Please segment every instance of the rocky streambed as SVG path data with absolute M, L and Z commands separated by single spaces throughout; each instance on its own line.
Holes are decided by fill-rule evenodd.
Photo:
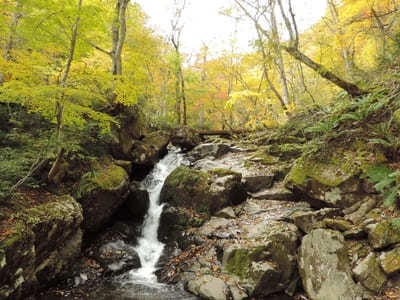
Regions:
M 0 288 L 1 296 L 8 291 L 26 291 L 30 283 L 52 281 L 41 276 L 58 273 L 52 269 L 69 270 L 62 275 L 67 279 L 34 297 L 38 299 L 199 299 L 322 299 L 398 299 L 400 283 L 400 228 L 398 220 L 399 212 L 396 206 L 382 207 L 382 198 L 363 175 L 366 167 L 384 160 L 382 152 L 364 150 L 364 145 L 349 143 L 315 156 L 305 155 L 299 150 L 300 140 L 287 139 L 279 141 L 238 146 L 228 141 L 201 144 L 184 154 L 189 162 L 176 168 L 165 180 L 160 193 L 160 203 L 164 205 L 157 234 L 157 240 L 165 244 L 163 254 L 156 265 L 158 282 L 142 280 L 135 275 L 142 265 L 136 247 L 141 236 L 143 215 L 149 206 L 149 197 L 138 182 L 129 183 L 126 163 L 118 162 L 121 166 L 100 163 L 95 182 L 89 174 L 82 178 L 78 195 L 79 205 L 71 198 L 71 209 L 64 215 L 49 216 L 48 225 L 65 221 L 50 234 L 44 222 L 34 221 L 32 241 L 24 238 L 8 239 L 12 246 L 0 247 L 0 274 L 13 274 Z M 79 257 L 80 244 L 82 240 L 82 228 L 89 233 L 108 223 L 112 215 L 113 219 L 104 232 L 85 240 L 84 250 Z M 108 196 L 122 198 L 123 206 L 107 203 Z M 101 208 L 98 213 L 89 209 L 96 198 Z M 56 239 L 54 250 L 48 248 L 45 236 L 51 241 Z M 108 194 L 92 186 L 95 184 L 113 193 Z M 184 144 L 187 150 L 192 148 L 197 142 Z M 117 215 L 102 213 L 113 210 Z M 30 258 L 25 265 L 19 260 Z M 11 297 L 17 299 L 19 294 L 14 292 Z M 58 258 L 52 262 L 48 257 Z

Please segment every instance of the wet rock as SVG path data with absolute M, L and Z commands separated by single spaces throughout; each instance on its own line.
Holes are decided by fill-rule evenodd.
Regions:
M 67 275 L 70 265 L 80 254 L 82 239 L 82 232 L 80 228 L 83 219 L 81 206 L 70 196 L 62 196 L 48 195 L 49 202 L 45 204 L 32 208 L 19 211 L 10 226 L 8 235 L 0 237 L 0 299 L 25 299 L 39 288 L 46 285 L 62 276 Z
M 385 252 L 382 253 L 379 258 L 380 262 L 380 264 L 385 273 L 390 276 L 394 275 L 400 271 L 400 247 L 399 247 L 392 250 Z
M 236 215 L 232 207 L 227 207 L 217 212 L 215 216 L 217 217 L 229 219 L 235 219 L 236 217 Z
M 160 218 L 160 225 L 158 229 L 158 239 L 166 243 L 183 240 L 182 243 L 181 248 L 186 248 L 187 244 L 192 242 L 186 237 L 182 236 L 182 232 L 191 227 L 199 227 L 205 222 L 204 217 L 188 209 L 182 208 L 183 207 L 166 206 L 163 211 Z
M 215 159 L 217 159 L 231 151 L 231 147 L 229 145 L 225 144 L 205 143 L 207 144 L 201 144 L 197 146 L 191 151 L 188 154 L 188 159 L 191 161 L 197 161 L 211 156 Z
M 303 212 L 299 212 L 292 214 L 292 218 L 294 222 L 302 231 L 306 233 L 310 233 L 313 229 L 326 227 L 323 221 L 324 219 L 339 216 L 341 215 L 341 210 L 333 208 L 326 208 L 317 211 Z
M 364 199 L 366 195 L 363 191 L 359 175 L 370 166 L 386 160 L 384 154 L 378 148 L 371 152 L 371 149 L 365 149 L 366 145 L 359 142 L 355 142 L 351 144 L 333 149 L 316 157 L 311 155 L 297 160 L 285 180 L 287 188 L 306 198 L 315 208 L 328 207 L 345 208 L 350 207 L 360 200 Z M 368 153 L 368 155 L 360 155 L 360 153 Z
M 200 136 L 195 130 L 188 126 L 183 126 L 185 127 L 181 127 L 174 129 L 171 135 L 171 143 L 175 146 L 180 147 L 184 150 L 188 151 L 192 149 L 196 146 L 201 143 L 201 138 Z
M 347 300 L 362 299 L 363 294 L 363 290 L 353 281 L 343 236 L 340 232 L 321 229 L 316 229 L 303 238 L 299 254 L 299 270 L 302 280 L 304 288 L 310 298 L 314 300 L 334 300 L 338 299 Z
M 126 201 L 126 204 L 130 211 L 133 216 L 139 219 L 143 218 L 147 212 L 150 204 L 149 193 L 143 188 L 142 188 L 140 183 L 138 182 L 132 182 L 129 188 L 130 192 L 130 193 Z
M 163 187 L 161 195 L 161 201 L 168 203 L 172 206 L 192 209 L 201 214 L 210 215 L 227 206 L 234 204 L 238 204 L 242 202 L 246 199 L 246 195 L 243 189 L 241 181 L 241 174 L 229 170 L 217 169 L 205 172 L 194 170 L 181 166 L 174 170 L 167 178 Z
M 76 195 L 77 200 L 81 203 L 84 216 L 83 229 L 87 231 L 97 231 L 113 216 L 124 202 L 125 201 L 124 197 L 129 188 L 129 177 L 125 169 L 114 164 L 109 159 L 105 159 L 93 166 L 94 170 L 85 174 L 80 181 Z
M 400 226 L 393 220 L 388 220 L 390 221 L 385 221 L 381 223 L 371 224 L 366 226 L 365 229 L 368 234 L 368 239 L 370 243 L 374 249 L 378 249 L 393 245 L 400 242 Z
M 293 193 L 289 190 L 285 188 L 283 183 L 275 183 L 272 188 L 262 190 L 256 193 L 250 193 L 250 195 L 253 199 L 260 200 L 275 200 L 290 201 L 294 201 L 295 197 Z
M 370 253 L 365 259 L 361 260 L 357 266 L 353 269 L 353 273 L 357 281 L 361 282 L 362 285 L 370 290 L 375 292 L 379 292 L 386 281 L 387 280 L 386 276 L 381 269 L 377 258 L 375 253 Z
M 196 279 L 189 281 L 187 289 L 191 292 L 205 299 L 216 300 L 226 300 L 227 298 L 226 291 L 227 287 L 223 280 L 217 278 L 210 275 L 204 275 Z
M 225 218 L 212 217 L 209 221 L 204 224 L 199 230 L 199 234 L 202 235 L 206 236 L 212 238 L 210 237 L 224 238 L 226 235 L 225 239 L 226 238 L 232 237 L 230 233 L 229 234 L 229 229 L 228 227 L 233 224 L 233 221 Z
M 124 241 L 120 240 L 115 240 L 117 241 L 110 242 L 100 247 L 95 255 L 96 260 L 100 263 L 102 267 L 105 271 L 105 275 L 116 275 L 121 274 L 127 271 L 132 269 L 136 269 L 141 267 L 140 259 L 138 255 L 133 246 L 127 245 Z

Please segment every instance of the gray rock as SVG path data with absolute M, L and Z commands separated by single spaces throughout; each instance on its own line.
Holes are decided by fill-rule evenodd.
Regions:
M 294 222 L 302 231 L 306 233 L 310 233 L 313 229 L 326 227 L 323 221 L 326 218 L 332 218 L 341 215 L 341 210 L 334 208 L 326 208 L 317 211 L 305 212 L 299 212 L 292 214 L 292 218 Z
M 386 276 L 381 269 L 377 258 L 375 253 L 370 253 L 365 259 L 361 260 L 357 266 L 353 270 L 356 280 L 362 283 L 362 285 L 370 290 L 375 292 L 379 292 L 386 281 L 387 280 Z
M 378 249 L 386 247 L 400 242 L 400 227 L 392 220 L 388 220 L 383 222 L 375 224 L 371 224 L 364 227 L 368 234 L 368 239 L 370 243 L 374 249 Z
M 231 151 L 231 147 L 230 146 L 225 144 L 205 143 L 206 144 L 201 144 L 197 146 L 189 153 L 188 152 L 188 157 L 190 161 L 197 161 L 205 158 L 211 156 L 216 159 L 230 152 Z
M 353 224 L 357 224 L 361 222 L 364 217 L 375 207 L 377 203 L 376 199 L 369 197 L 365 199 L 363 199 L 361 204 L 359 208 L 356 211 L 351 214 L 346 216 L 346 219 L 350 220 Z
M 201 142 L 201 138 L 199 134 L 195 130 L 188 126 L 185 126 L 174 129 L 171 135 L 171 143 L 175 146 L 181 147 L 182 149 L 187 150 L 191 150 Z
M 204 299 L 217 300 L 227 300 L 226 291 L 227 287 L 223 280 L 217 278 L 210 275 L 204 275 L 200 277 L 189 281 L 188 284 L 187 289 L 194 294 L 199 296 Z
M 274 174 L 265 172 L 263 175 L 262 173 L 256 174 L 248 174 L 244 175 L 243 180 L 245 184 L 246 191 L 252 193 L 258 192 L 262 190 L 270 188 L 272 186 L 274 178 Z
M 399 247 L 390 251 L 384 252 L 379 256 L 380 264 L 382 268 L 387 275 L 391 276 L 399 272 L 400 270 L 400 247 Z
M 229 219 L 235 219 L 236 217 L 236 215 L 232 207 L 227 207 L 223 209 L 216 213 L 216 217 L 224 218 Z
M 286 188 L 285 188 L 283 183 L 275 183 L 272 188 L 262 190 L 256 193 L 250 193 L 250 195 L 253 199 L 262 200 L 277 200 L 290 201 L 294 201 L 295 199 L 294 195 L 291 191 Z
M 304 288 L 310 298 L 314 300 L 349 300 L 362 299 L 363 294 L 363 290 L 353 281 L 343 236 L 342 234 L 336 231 L 320 229 L 317 229 L 312 231 L 303 238 L 299 253 L 299 269 Z

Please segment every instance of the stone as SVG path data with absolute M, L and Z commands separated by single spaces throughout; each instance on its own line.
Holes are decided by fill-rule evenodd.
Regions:
M 169 143 L 169 135 L 162 131 L 158 131 L 147 135 L 141 140 L 134 140 L 131 148 L 129 157 L 134 165 L 144 166 L 148 166 L 152 167 L 161 157 L 167 153 L 167 147 Z
M 87 231 L 97 231 L 106 224 L 122 205 L 125 201 L 124 197 L 129 189 L 129 177 L 124 168 L 116 165 L 109 159 L 102 159 L 104 160 L 93 165 L 93 171 L 86 173 L 81 179 L 76 194 L 76 198 L 82 206 L 84 216 L 83 229 Z
M 231 147 L 230 146 L 226 144 L 205 143 L 197 146 L 192 150 L 188 153 L 188 158 L 189 160 L 194 162 L 207 157 L 214 157 L 212 158 L 217 159 L 230 152 L 231 151 Z
M 369 197 L 367 197 L 361 201 L 361 204 L 359 208 L 354 212 L 353 213 L 346 216 L 346 219 L 350 220 L 353 224 L 359 224 L 367 215 L 376 205 L 377 203 L 376 199 Z
M 221 169 L 217 169 L 206 172 L 191 169 L 187 167 L 181 166 L 173 171 L 167 178 L 163 187 L 160 201 L 168 203 L 172 206 L 193 209 L 198 213 L 210 216 L 225 207 L 238 204 L 242 202 L 247 198 L 241 182 L 241 174 L 229 170 Z
M 284 185 L 281 181 L 281 183 L 274 183 L 273 187 L 266 189 L 260 191 L 255 193 L 250 193 L 250 195 L 253 199 L 260 200 L 277 200 L 288 201 L 292 201 L 296 200 L 294 195 L 291 191 L 284 187 Z
M 380 249 L 400 242 L 400 227 L 394 220 L 389 220 L 379 223 L 372 224 L 365 226 L 365 230 L 367 231 L 368 235 L 368 239 L 370 243 L 374 249 Z
M 380 264 L 385 273 L 390 276 L 397 274 L 400 270 L 400 247 L 399 247 L 392 250 L 385 252 L 381 253 L 379 257 Z
M 171 136 L 171 143 L 175 146 L 180 147 L 184 150 L 188 151 L 192 149 L 196 146 L 201 143 L 201 138 L 199 134 L 195 130 L 188 126 L 182 126 L 184 127 L 179 127 L 173 130 Z
M 341 215 L 341 210 L 333 208 L 327 208 L 316 211 L 304 212 L 299 212 L 295 213 L 291 216 L 296 226 L 298 226 L 302 231 L 306 233 L 310 233 L 314 229 L 318 228 L 322 228 L 326 225 L 323 223 L 324 219 L 339 216 Z
M 233 275 L 237 278 L 239 285 L 245 287 L 251 297 L 258 299 L 280 291 L 284 291 L 291 281 L 296 271 L 296 251 L 299 234 L 298 230 L 293 224 L 289 224 L 282 222 L 271 222 L 270 226 L 263 229 L 264 235 L 254 234 L 243 236 L 243 238 L 250 239 L 243 244 L 235 244 L 227 246 L 223 249 L 222 268 L 223 272 L 228 275 Z
M 318 153 L 318 156 L 314 155 L 310 155 L 302 157 L 296 161 L 285 179 L 286 187 L 306 199 L 316 208 L 326 207 L 347 208 L 364 199 L 366 195 L 362 188 L 362 184 L 359 175 L 371 166 L 387 161 L 382 151 L 377 148 L 372 150 L 364 143 L 356 140 L 355 142 L 331 149 L 323 153 Z
M 229 219 L 235 219 L 236 217 L 236 215 L 232 207 L 227 207 L 217 212 L 215 216 L 217 217 Z
M 126 201 L 126 204 L 129 209 L 131 214 L 136 218 L 141 219 L 145 216 L 148 210 L 150 204 L 149 193 L 143 188 L 142 187 L 140 183 L 135 181 L 130 184 L 129 188 L 130 192 L 130 193 Z
M 303 238 L 299 253 L 298 265 L 304 288 L 310 298 L 314 300 L 337 300 L 335 299 L 347 300 L 362 299 L 363 293 L 363 289 L 353 281 L 349 262 L 343 236 L 342 234 L 336 231 L 320 229 L 317 229 L 312 231 Z
M 96 260 L 100 263 L 101 267 L 105 270 L 105 275 L 118 275 L 123 273 L 132 269 L 136 269 L 141 267 L 140 259 L 138 255 L 133 246 L 127 245 L 124 241 L 120 240 L 115 240 L 104 245 L 100 247 L 94 256 Z
M 330 219 L 328 218 L 323 221 L 326 226 L 326 227 L 330 228 L 334 230 L 342 231 L 343 232 L 348 231 L 352 229 L 352 224 L 345 220 L 339 219 Z
M 378 293 L 381 289 L 385 283 L 387 279 L 386 275 L 384 274 L 379 265 L 379 263 L 375 253 L 370 253 L 367 257 L 361 260 L 358 264 L 353 270 L 353 274 L 354 274 L 357 281 L 361 282 L 362 285 L 372 291 Z
M 226 300 L 227 298 L 226 291 L 227 293 L 227 287 L 223 280 L 219 278 L 214 277 L 210 275 L 204 275 L 191 281 L 189 281 L 187 287 L 188 291 L 205 299 L 216 300 Z
M 81 253 L 82 233 L 81 226 L 83 218 L 81 205 L 70 196 L 61 196 L 42 194 L 45 204 L 30 208 L 20 208 L 13 216 L 13 221 L 8 229 L 9 234 L 0 238 L 0 299 L 26 299 L 40 288 L 69 274 L 69 268 Z

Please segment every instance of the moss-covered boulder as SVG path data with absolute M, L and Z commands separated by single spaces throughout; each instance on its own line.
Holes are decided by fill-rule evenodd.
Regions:
M 313 206 L 318 208 L 325 207 L 330 207 L 347 208 L 366 197 L 362 187 L 362 182 L 359 177 L 363 172 L 371 166 L 384 161 L 386 159 L 382 152 L 377 149 L 371 149 L 363 143 L 356 142 L 346 146 L 339 146 L 328 151 L 312 155 L 304 156 L 297 160 L 287 176 L 285 182 L 287 187 L 307 199 Z
M 173 130 L 171 136 L 171 142 L 173 145 L 181 148 L 188 151 L 192 149 L 196 146 L 201 143 L 201 138 L 199 134 L 195 130 L 188 126 L 182 126 L 184 127 L 179 127 Z
M 316 229 L 303 238 L 299 253 L 299 261 L 298 265 L 304 288 L 310 298 L 314 300 L 335 300 L 339 299 L 346 300 L 362 299 L 364 292 L 362 288 L 354 282 L 351 271 L 348 256 L 344 242 L 343 235 L 336 231 L 320 229 Z
M 137 165 L 152 166 L 164 155 L 167 153 L 167 147 L 169 143 L 169 135 L 165 132 L 159 131 L 146 135 L 142 140 L 134 140 L 131 148 L 129 157 L 132 162 Z
M 325 226 L 324 220 L 338 216 L 342 214 L 340 209 L 330 208 L 326 208 L 317 211 L 313 211 L 305 212 L 301 211 L 299 212 L 295 212 L 291 217 L 296 225 L 305 233 L 310 233 L 314 229 L 320 228 L 324 228 Z
M 63 275 L 67 275 L 68 267 L 81 252 L 82 234 L 80 227 L 83 218 L 81 206 L 70 196 L 47 196 L 48 203 L 31 208 L 16 212 L 7 220 L 3 220 L 0 225 L 0 299 L 24 299 L 39 289 Z
M 389 220 L 379 223 L 371 224 L 366 226 L 365 228 L 368 234 L 368 239 L 370 243 L 374 249 L 379 249 L 396 244 L 396 243 L 400 243 L 400 223 L 398 219 L 396 220 Z
M 241 182 L 242 176 L 238 173 L 234 172 L 230 170 L 220 169 L 211 170 L 206 172 L 191 169 L 184 166 L 180 166 L 173 171 L 167 178 L 163 187 L 161 194 L 161 201 L 176 207 L 180 207 L 192 209 L 201 214 L 211 215 L 224 207 L 243 202 L 247 198 Z
M 129 184 L 129 177 L 124 168 L 118 166 L 108 159 L 104 159 L 100 162 L 98 162 L 93 165 L 93 170 L 87 173 L 82 177 L 77 190 L 76 195 L 77 200 L 82 204 L 84 218 L 83 229 L 89 231 L 97 231 L 105 224 L 124 202 L 126 193 L 128 192 Z
M 223 252 L 222 269 L 225 274 L 236 278 L 240 286 L 245 287 L 251 297 L 258 299 L 280 291 L 284 291 L 296 276 L 296 252 L 299 233 L 295 225 L 282 222 L 271 222 L 263 229 L 263 233 L 259 232 L 256 234 L 247 235 L 247 240 L 240 244 L 234 244 L 225 248 Z
M 361 283 L 366 288 L 376 293 L 378 293 L 386 282 L 387 278 L 385 274 L 380 267 L 379 262 L 377 258 L 375 253 L 372 252 L 364 259 L 359 262 L 357 266 L 353 269 L 353 273 L 357 281 Z
M 400 247 L 398 247 L 394 249 L 386 252 L 383 252 L 379 257 L 380 264 L 385 273 L 390 276 L 400 272 Z

